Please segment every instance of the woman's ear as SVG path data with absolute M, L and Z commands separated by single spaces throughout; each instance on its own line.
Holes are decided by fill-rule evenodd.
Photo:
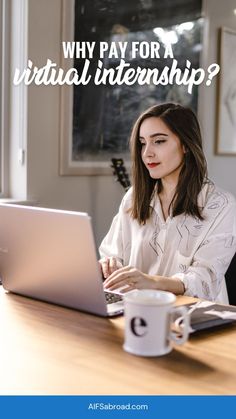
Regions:
M 184 144 L 182 144 L 182 148 L 185 155 L 188 151 L 188 150 Z

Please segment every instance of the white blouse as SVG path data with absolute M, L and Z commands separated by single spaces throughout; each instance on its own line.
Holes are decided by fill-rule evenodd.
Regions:
M 236 250 L 236 200 L 230 193 L 220 190 L 211 182 L 207 182 L 198 196 L 198 205 L 203 208 L 204 221 L 191 216 L 183 214 L 174 217 L 169 216 L 165 222 L 159 198 L 157 193 L 151 204 L 154 210 L 145 225 L 141 225 L 126 212 L 131 206 L 132 188 L 126 193 L 121 203 L 118 214 L 114 218 L 108 233 L 102 242 L 99 250 L 101 257 L 115 256 L 124 266 L 132 266 L 148 274 L 179 278 L 185 285 L 185 295 L 197 297 L 228 304 L 228 298 L 224 275 Z

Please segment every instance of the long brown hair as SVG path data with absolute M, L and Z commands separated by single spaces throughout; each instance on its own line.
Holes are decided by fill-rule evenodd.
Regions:
M 150 108 L 140 115 L 134 125 L 130 138 L 130 142 L 132 165 L 133 191 L 132 200 L 132 205 L 130 210 L 131 216 L 141 224 L 145 224 L 151 213 L 150 203 L 156 188 L 158 193 L 162 191 L 162 184 L 160 179 L 154 179 L 150 177 L 149 173 L 142 160 L 141 155 L 141 145 L 139 139 L 139 132 L 142 122 L 146 119 L 152 117 L 158 117 L 164 122 L 173 133 L 177 135 L 180 141 L 184 145 L 186 152 L 182 168 L 180 173 L 177 187 L 172 201 L 169 210 L 172 204 L 172 215 L 176 216 L 183 213 L 196 217 L 202 220 L 201 210 L 198 206 L 197 201 L 198 195 L 202 188 L 205 179 L 207 175 L 207 166 L 202 147 L 202 140 L 200 128 L 197 118 L 192 110 L 178 104 L 170 103 L 165 103 L 160 105 L 156 105 Z

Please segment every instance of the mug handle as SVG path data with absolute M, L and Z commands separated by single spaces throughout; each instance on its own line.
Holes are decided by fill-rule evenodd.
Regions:
M 179 335 L 175 332 L 170 332 L 170 338 L 175 344 L 180 345 L 186 342 L 188 338 L 189 334 L 190 326 L 190 316 L 189 316 L 187 308 L 183 306 L 178 306 L 171 309 L 171 317 L 175 314 L 179 314 L 183 321 L 180 327 L 180 329 L 181 335 Z

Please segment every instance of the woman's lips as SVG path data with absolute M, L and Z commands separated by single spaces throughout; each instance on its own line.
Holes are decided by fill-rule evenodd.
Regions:
M 160 163 L 149 163 L 147 164 L 149 168 L 153 168 L 157 167 Z

